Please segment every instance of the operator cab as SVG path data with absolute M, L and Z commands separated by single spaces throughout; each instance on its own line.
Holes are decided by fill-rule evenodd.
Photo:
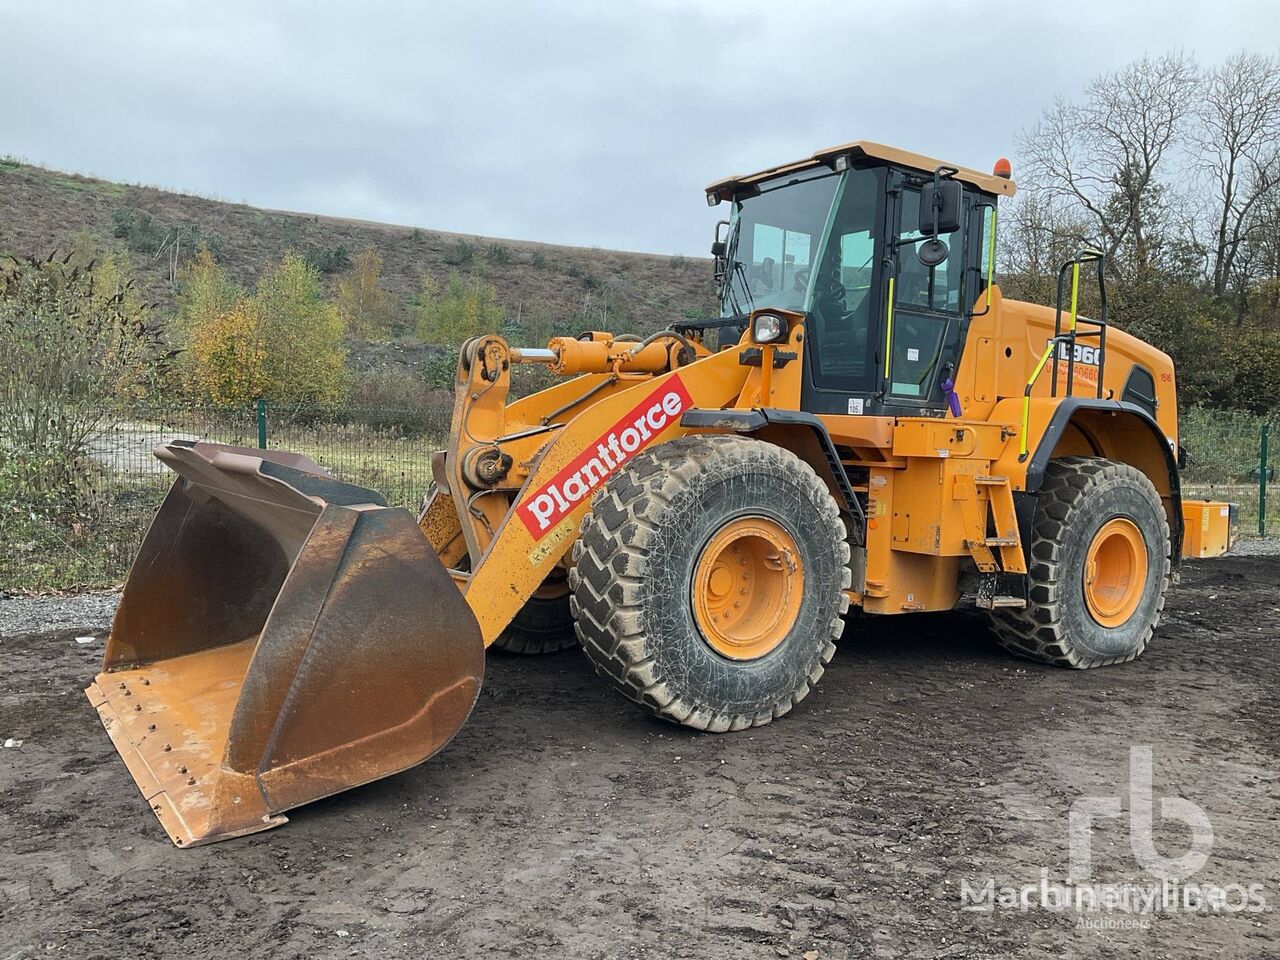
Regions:
M 971 316 L 982 314 L 991 278 L 997 196 L 1011 196 L 1016 188 L 1003 169 L 989 176 L 881 145 L 859 142 L 816 153 L 810 160 L 712 184 L 707 190 L 708 203 L 731 202 L 730 218 L 718 226 L 715 247 L 721 318 L 733 319 L 767 306 L 805 313 L 807 336 L 802 404 L 804 411 L 827 414 L 943 416 L 952 400 L 951 383 Z

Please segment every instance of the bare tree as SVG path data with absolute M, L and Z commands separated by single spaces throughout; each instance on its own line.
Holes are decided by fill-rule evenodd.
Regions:
M 1007 295 L 1044 303 L 1053 303 L 1058 266 L 1089 241 L 1086 237 L 1090 226 L 1078 217 L 1072 218 L 1066 205 L 1053 199 L 1041 192 L 1031 190 L 1022 192 L 1001 212 L 999 273 L 1002 288 Z
M 1077 104 L 1059 98 L 1020 143 L 1031 184 L 1050 198 L 1082 209 L 1088 220 L 1088 238 L 1115 262 L 1118 251 L 1130 255 L 1135 272 L 1143 272 L 1152 265 L 1166 199 L 1166 186 L 1160 179 L 1162 164 L 1180 139 L 1198 81 L 1198 70 L 1190 57 L 1177 51 L 1153 59 L 1149 56 L 1093 80 L 1087 87 L 1085 100 Z
M 1268 225 L 1261 211 L 1280 191 L 1280 59 L 1242 52 L 1206 74 L 1194 136 L 1200 167 L 1214 187 L 1213 235 L 1209 245 L 1213 295 L 1224 298 L 1231 286 L 1246 290 L 1258 258 L 1246 251 L 1246 245 Z

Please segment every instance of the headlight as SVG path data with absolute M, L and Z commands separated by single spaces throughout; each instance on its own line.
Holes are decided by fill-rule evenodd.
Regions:
M 760 313 L 753 318 L 752 338 L 755 343 L 770 343 L 785 339 L 787 332 L 787 325 L 784 319 L 776 314 L 768 313 Z

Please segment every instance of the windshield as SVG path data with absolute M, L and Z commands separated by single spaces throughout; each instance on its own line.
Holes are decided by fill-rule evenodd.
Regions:
M 765 182 L 759 194 L 736 201 L 731 218 L 728 271 L 721 305 L 723 316 L 739 315 L 760 307 L 800 310 L 804 307 L 813 273 L 812 269 L 840 176 L 824 168 Z

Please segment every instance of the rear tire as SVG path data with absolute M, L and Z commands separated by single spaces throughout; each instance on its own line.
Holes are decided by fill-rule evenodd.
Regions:
M 656 716 L 700 730 L 720 732 L 761 725 L 787 713 L 809 693 L 833 655 L 847 606 L 849 547 L 836 502 L 812 468 L 789 451 L 761 441 L 733 436 L 704 435 L 675 439 L 637 457 L 597 492 L 573 553 L 571 607 L 583 647 L 598 672 L 624 694 Z
M 578 642 L 569 605 L 569 589 L 563 578 L 559 581 L 565 591 L 559 596 L 533 596 L 518 612 L 507 627 L 492 644 L 493 648 L 510 654 L 523 655 L 540 655 L 560 652 L 577 646 Z
M 1089 668 L 1134 660 L 1142 654 L 1151 639 L 1165 601 L 1171 562 L 1170 536 L 1162 500 L 1149 478 L 1131 466 L 1099 458 L 1067 457 L 1049 462 L 1036 507 L 1029 558 L 1029 602 L 1027 608 L 992 611 L 991 618 L 998 641 L 1009 651 L 1035 661 L 1072 668 Z

